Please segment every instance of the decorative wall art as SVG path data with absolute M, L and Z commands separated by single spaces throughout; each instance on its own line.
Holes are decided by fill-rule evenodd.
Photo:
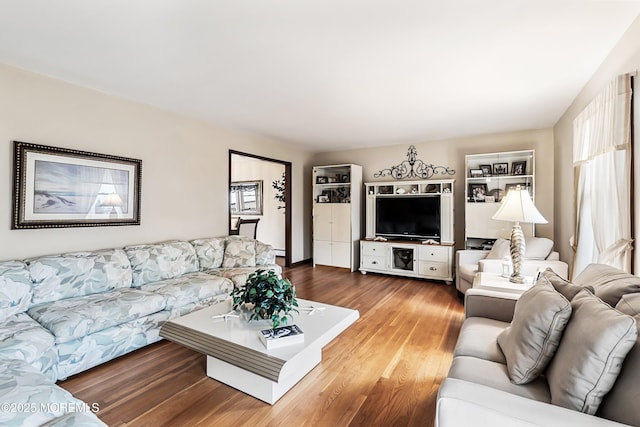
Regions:
M 407 160 L 403 161 L 399 164 L 379 171 L 374 174 L 375 179 L 376 178 L 384 177 L 389 175 L 397 180 L 409 178 L 429 179 L 435 175 L 441 174 L 444 175 L 454 175 L 456 171 L 444 166 L 435 166 L 431 164 L 428 164 L 417 158 L 417 150 L 412 144 L 407 151 Z
M 141 160 L 22 142 L 14 141 L 14 191 L 12 211 L 12 229 L 23 229 L 133 225 L 140 225 L 140 212 Z

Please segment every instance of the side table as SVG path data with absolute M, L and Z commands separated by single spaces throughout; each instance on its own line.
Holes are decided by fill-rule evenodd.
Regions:
M 534 283 L 534 278 L 526 275 L 524 284 L 513 283 L 509 281 L 509 278 L 495 273 L 479 272 L 474 276 L 473 288 L 489 290 L 503 292 L 512 293 L 520 295 L 530 288 Z

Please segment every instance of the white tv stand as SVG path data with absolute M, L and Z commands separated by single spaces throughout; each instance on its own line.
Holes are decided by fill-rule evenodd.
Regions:
M 359 270 L 364 274 L 371 272 L 430 279 L 441 280 L 451 284 L 453 280 L 453 265 L 454 245 L 432 245 L 419 242 L 395 241 L 361 240 L 360 245 L 361 261 Z
M 442 280 L 451 285 L 453 278 L 454 242 L 454 187 L 455 179 L 439 180 L 402 181 L 366 183 L 366 239 L 360 241 L 360 269 L 361 273 L 373 272 L 429 279 Z M 420 241 L 389 240 L 381 239 L 376 236 L 376 199 L 380 197 L 398 197 L 424 196 L 427 195 L 439 196 L 441 209 L 440 216 L 440 241 L 436 244 L 426 244 Z

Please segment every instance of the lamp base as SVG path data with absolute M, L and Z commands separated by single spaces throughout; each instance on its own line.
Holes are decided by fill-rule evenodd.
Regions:
M 516 222 L 512 229 L 510 240 L 510 250 L 513 266 L 513 272 L 509 280 L 510 282 L 520 284 L 526 283 L 524 277 L 521 273 L 521 261 L 524 256 L 525 250 L 525 239 L 524 234 L 518 222 Z

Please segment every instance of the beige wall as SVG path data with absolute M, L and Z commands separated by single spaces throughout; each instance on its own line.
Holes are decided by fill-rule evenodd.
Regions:
M 456 171 L 455 175 L 444 177 L 456 179 L 455 192 L 455 224 L 456 246 L 461 249 L 464 245 L 464 213 L 465 155 L 517 150 L 534 149 L 536 154 L 536 193 L 535 198 L 537 206 L 550 224 L 536 226 L 536 235 L 553 239 L 554 197 L 554 159 L 553 138 L 552 129 L 536 130 L 478 136 L 440 141 L 414 143 L 418 153 L 418 159 L 437 166 L 448 166 Z M 409 144 L 317 154 L 315 160 L 317 165 L 327 164 L 350 163 L 362 165 L 365 182 L 372 181 L 393 181 L 388 178 L 373 178 L 374 173 L 380 170 L 397 164 L 406 159 Z
M 293 220 L 292 261 L 298 261 L 310 257 L 310 194 L 311 154 L 270 139 L 214 126 L 161 110 L 0 64 L 0 183 L 0 260 L 16 259 L 68 251 L 89 250 L 172 239 L 185 239 L 226 234 L 228 213 L 228 152 L 230 148 L 245 152 L 292 162 Z M 13 154 L 12 140 L 43 144 L 141 159 L 143 163 L 141 210 L 142 222 L 139 226 L 30 230 L 10 230 Z
M 556 248 L 560 251 L 561 257 L 564 261 L 571 262 L 573 254 L 569 241 L 574 232 L 573 205 L 574 192 L 573 187 L 572 146 L 573 142 L 573 120 L 582 110 L 601 90 L 608 82 L 618 75 L 640 69 L 640 16 L 635 21 L 593 76 L 576 98 L 553 129 L 554 133 L 556 166 L 555 171 L 555 199 L 556 205 L 555 222 Z M 635 80 L 636 98 L 640 85 L 637 79 Z M 635 213 L 640 212 L 639 206 L 635 206 Z M 640 199 L 636 191 L 636 200 Z M 636 146 L 639 141 L 636 137 Z M 636 249 L 638 246 L 636 236 Z M 636 110 L 636 116 L 640 113 Z

